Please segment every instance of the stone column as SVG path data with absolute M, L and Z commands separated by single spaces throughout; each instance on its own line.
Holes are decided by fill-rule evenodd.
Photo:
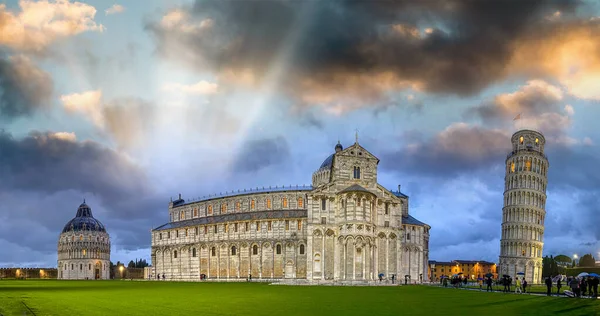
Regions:
M 345 280 L 347 276 L 347 241 L 345 238 L 343 241 L 343 266 L 342 268 L 343 276 L 342 280 L 343 278 Z
M 352 280 L 355 280 L 356 278 L 356 266 L 355 268 L 356 262 L 356 242 L 357 241 L 353 240 L 353 244 L 352 246 L 353 252 L 353 256 L 352 273 Z
M 326 272 L 325 270 L 326 266 L 325 262 L 326 256 L 326 245 L 325 241 L 326 239 L 326 235 L 327 231 L 325 226 L 323 229 L 322 239 L 321 237 L 322 248 L 321 263 L 320 261 L 321 269 L 321 280 L 325 280 L 325 276 Z
M 389 277 L 389 239 L 390 238 L 386 237 L 385 242 L 385 248 L 386 246 L 385 253 L 385 261 L 386 259 L 385 265 L 386 273 L 386 277 Z
M 334 240 L 334 280 L 336 280 L 340 279 L 339 273 L 340 269 L 339 268 L 340 256 L 339 251 L 339 247 L 338 243 L 340 243 L 340 242 L 337 237 Z

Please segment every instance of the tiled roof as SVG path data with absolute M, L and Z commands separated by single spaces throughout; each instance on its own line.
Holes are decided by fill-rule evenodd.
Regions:
M 403 216 L 402 219 L 402 223 L 404 224 L 411 225 L 424 226 L 428 225 L 418 220 L 412 216 L 410 215 L 407 216 Z
M 391 193 L 398 197 L 407 198 L 408 198 L 408 196 L 404 194 L 399 191 L 394 191 L 390 190 Z
M 153 230 L 155 231 L 200 225 L 239 221 L 270 219 L 297 218 L 307 218 L 307 210 L 274 210 L 272 211 L 265 211 L 251 212 L 235 213 L 211 216 L 167 223 L 156 228 Z
M 363 192 L 372 193 L 363 187 L 357 184 L 355 184 L 341 191 L 340 192 L 340 193 L 351 192 L 357 192 L 355 191 Z
M 291 186 L 285 186 L 265 187 L 253 189 L 247 189 L 216 194 L 194 199 L 188 200 L 186 203 L 183 199 L 179 199 L 173 202 L 173 207 L 185 206 L 185 205 L 217 199 L 221 198 L 239 196 L 251 194 L 264 193 L 274 192 L 297 191 L 310 191 L 314 188 L 310 185 L 298 185 L 294 186 L 290 185 Z

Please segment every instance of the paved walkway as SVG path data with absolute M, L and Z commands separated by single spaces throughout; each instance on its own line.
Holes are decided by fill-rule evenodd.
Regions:
M 547 296 L 547 294 L 541 293 L 515 293 L 514 291 L 514 287 L 511 287 L 513 291 L 509 292 L 505 292 L 501 290 L 493 290 L 490 292 L 498 293 L 512 294 L 519 295 L 524 295 L 543 296 Z M 481 290 L 477 288 L 469 288 L 461 287 L 457 288 L 450 286 L 446 287 L 444 287 L 450 289 L 467 290 L 479 292 L 489 292 L 489 291 L 484 290 L 486 289 Z M 556 294 L 556 292 L 552 292 L 552 297 L 571 298 L 563 294 Z M 588 297 L 582 297 L 579 299 L 592 299 L 594 298 Z M 432 286 L 441 287 L 439 288 L 444 288 L 443 286 L 435 285 L 430 285 Z M 595 299 L 600 299 L 600 297 L 599 297 Z

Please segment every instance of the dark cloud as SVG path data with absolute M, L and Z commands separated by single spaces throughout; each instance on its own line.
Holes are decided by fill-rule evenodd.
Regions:
M 290 149 L 288 143 L 283 137 L 279 136 L 280 137 L 266 139 L 250 140 L 244 143 L 237 154 L 237 157 L 233 164 L 233 170 L 237 172 L 242 172 L 246 173 L 251 172 L 255 172 L 267 167 L 284 163 L 288 163 L 290 158 Z
M 99 195 L 104 202 L 108 203 L 126 198 L 133 192 L 144 193 L 149 191 L 146 181 L 145 173 L 136 165 L 125 156 L 91 141 L 77 142 L 70 138 L 70 134 L 31 132 L 29 136 L 22 139 L 16 139 L 6 132 L 0 132 L 0 176 L 3 180 L 0 184 L 0 190 L 30 190 L 44 192 L 50 194 L 65 190 L 72 189 Z
M 84 197 L 93 210 L 95 217 L 102 221 L 109 230 L 119 250 L 133 250 L 146 247 L 150 244 L 149 229 L 169 220 L 166 212 L 168 197 L 159 197 L 149 183 L 146 173 L 124 155 L 91 141 L 77 142 L 72 134 L 32 132 L 29 136 L 17 140 L 11 134 L 2 131 L 0 135 L 0 181 L 0 200 L 4 201 L 0 207 L 0 244 L 2 240 L 11 241 L 25 227 L 33 232 L 20 238 L 17 246 L 21 251 L 9 255 L 0 250 L 0 257 L 7 261 L 27 261 L 32 259 L 25 249 L 32 249 L 44 255 L 55 254 L 57 237 L 65 224 L 74 217 L 78 206 Z
M 281 79 L 281 87 L 304 103 L 345 103 L 357 107 L 387 99 L 387 92 L 397 89 L 411 87 L 433 92 L 466 95 L 475 93 L 508 75 L 506 67 L 512 56 L 515 43 L 522 35 L 532 33 L 547 22 L 544 17 L 560 10 L 565 16 L 577 7 L 573 1 L 352 1 L 197 1 L 193 6 L 181 8 L 190 16 L 167 16 L 160 21 L 147 22 L 146 29 L 155 37 L 160 55 L 201 71 L 226 72 L 251 70 L 259 81 L 270 73 L 274 62 L 285 53 L 286 67 L 291 67 Z
M 6 58 L 0 56 L 0 118 L 7 119 L 31 114 L 36 110 L 42 108 L 48 108 L 53 89 L 53 82 L 49 74 L 38 68 L 26 57 L 17 55 Z
M 480 127 L 463 124 L 454 124 L 432 138 L 422 141 L 418 133 L 408 133 L 405 139 L 405 145 L 393 152 L 384 153 L 381 157 L 381 166 L 384 171 L 409 172 L 415 174 L 446 178 L 451 178 L 462 174 L 484 170 L 490 171 L 500 165 L 504 165 L 504 159 L 511 148 L 510 136 L 499 130 L 491 130 Z M 411 139 L 411 135 L 416 136 Z

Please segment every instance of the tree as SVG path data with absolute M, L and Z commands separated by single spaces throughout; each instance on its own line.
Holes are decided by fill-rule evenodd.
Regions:
M 595 258 L 591 255 L 593 254 L 585 254 L 584 257 L 583 255 L 579 261 L 579 267 L 594 267 L 595 265 Z
M 136 266 L 136 265 L 132 259 L 128 264 L 128 268 L 135 268 Z
M 553 258 L 557 263 L 558 264 L 564 266 L 568 266 L 572 261 L 573 260 L 569 257 L 561 254 Z

